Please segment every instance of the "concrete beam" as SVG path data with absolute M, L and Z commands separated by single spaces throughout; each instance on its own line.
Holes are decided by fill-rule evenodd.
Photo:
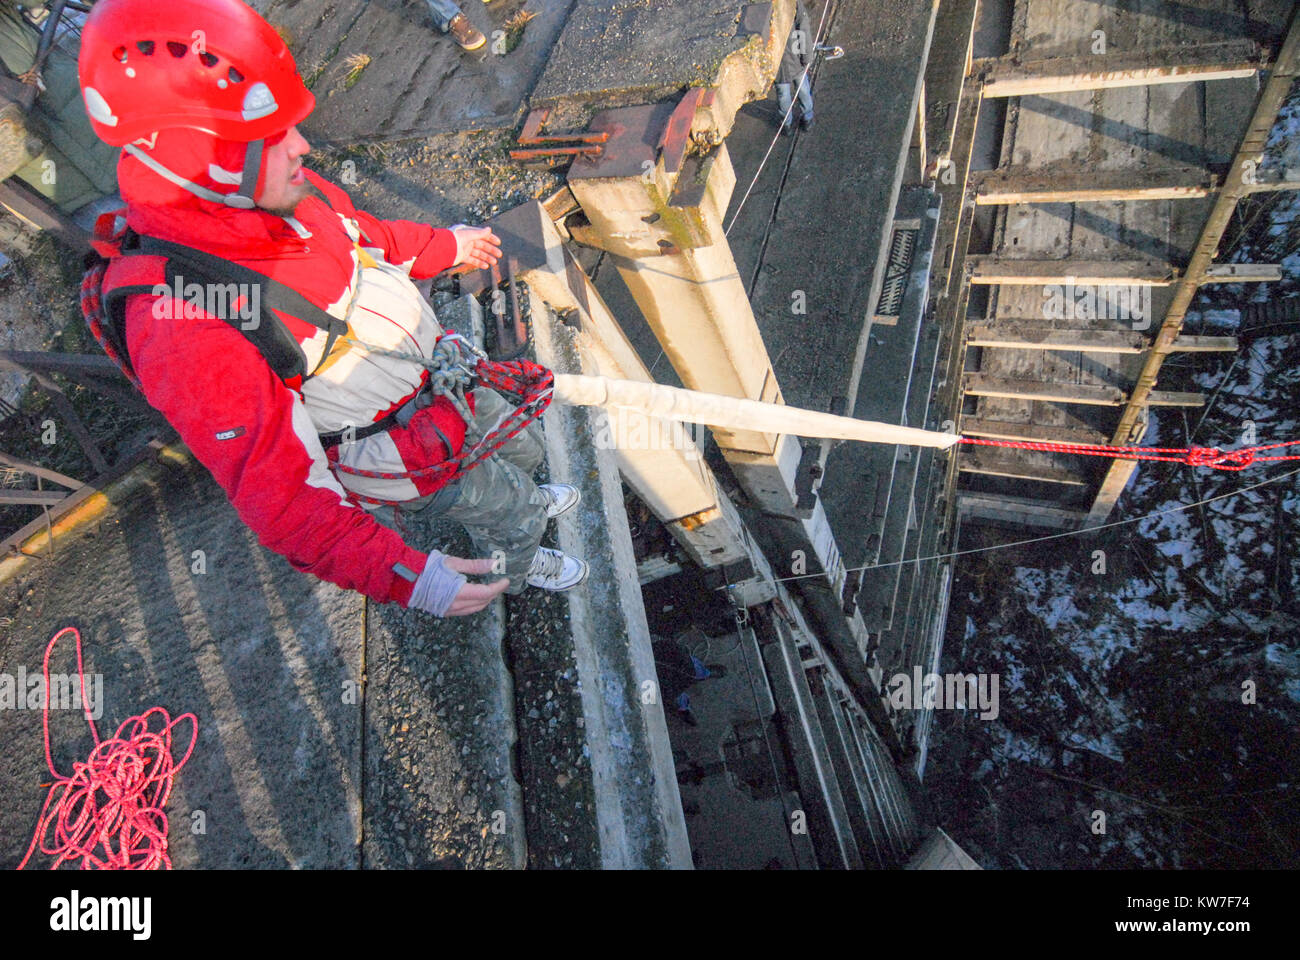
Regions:
M 778 709 L 786 725 L 787 734 L 794 743 L 793 760 L 811 839 L 823 866 L 859 870 L 863 865 L 854 837 L 843 796 L 814 698 L 802 666 L 802 660 L 787 627 L 779 619 L 773 621 L 775 639 L 763 646 L 762 653 Z
M 597 439 L 614 451 L 626 482 L 665 525 L 694 562 L 705 568 L 725 566 L 748 556 L 737 527 L 738 519 L 723 509 L 715 477 L 703 459 L 703 453 L 684 426 L 617 409 L 607 415 L 608 434 Z M 558 230 L 542 204 L 534 200 L 502 214 L 491 221 L 518 278 L 553 309 L 568 314 L 590 370 L 599 375 L 652 382 L 652 377 L 589 278 L 565 248 Z
M 1125 261 L 1042 260 L 1009 258 L 998 256 L 972 256 L 967 258 L 966 263 L 970 283 L 985 285 L 1032 285 L 1049 284 L 1151 286 L 1167 286 L 1175 282 L 1179 275 L 1178 269 L 1170 264 L 1152 260 Z
M 612 132 L 601 157 L 575 159 L 567 181 L 586 221 L 573 216 L 567 224 L 575 240 L 607 251 L 685 387 L 769 402 L 782 402 L 782 394 L 721 222 L 736 181 L 724 143 L 683 157 L 684 143 L 697 143 L 696 132 L 713 130 L 703 100 L 689 93 L 679 103 L 608 110 L 592 118 L 590 128 Z M 856 610 L 844 613 L 845 566 L 819 500 L 809 512 L 799 508 L 795 482 L 803 449 L 796 438 L 759 432 L 713 429 L 713 435 L 754 512 L 745 512 L 745 521 L 784 575 L 793 557 L 802 557 L 810 576 L 794 582 L 824 643 L 834 650 L 838 666 L 851 680 L 855 696 L 868 700 L 879 692 L 863 660 L 867 633 Z M 694 118 L 681 116 L 681 104 L 696 103 Z
M 1191 166 L 1173 166 L 1168 168 L 1131 170 L 1100 170 L 1090 169 L 1048 170 L 1020 167 L 1013 167 L 978 173 L 973 178 L 976 203 L 982 205 L 1005 205 L 1027 203 L 1059 203 L 1203 198 L 1218 189 L 1221 181 L 1217 175 L 1205 169 Z
M 1182 45 L 1174 47 L 1022 62 L 1013 57 L 978 60 L 973 66 L 973 73 L 982 80 L 984 97 L 1028 96 L 1145 85 L 1251 77 L 1267 66 L 1267 61 L 1258 44 L 1251 41 L 1232 41 Z
M 617 466 L 612 452 L 593 442 L 607 417 L 602 409 L 552 406 L 544 417 L 547 460 L 553 481 L 577 484 L 584 494 L 577 519 L 557 525 L 557 547 L 592 563 L 592 574 L 583 584 L 562 594 L 574 640 L 574 659 L 579 676 L 591 768 L 602 866 L 607 869 L 667 867 L 691 868 L 692 860 L 661 699 L 646 704 L 640 692 L 657 679 Z M 584 373 L 574 333 L 539 303 L 533 311 L 533 335 L 538 361 L 561 373 Z
M 774 79 L 794 20 L 795 0 L 749 3 L 740 0 L 718 3 L 711 0 L 648 0 L 618 7 L 613 27 L 609 0 L 576 0 L 529 98 L 530 107 L 552 107 L 557 129 L 577 129 L 596 111 L 613 104 L 656 103 L 692 87 L 709 89 L 715 96 L 704 121 L 718 142 L 730 133 L 736 114 L 745 103 L 764 97 Z
M 688 173 L 706 178 L 694 204 L 679 207 L 671 202 L 679 182 L 690 177 L 669 175 L 657 146 L 674 105 L 609 110 L 594 118 L 590 128 L 615 131 L 602 157 L 575 160 L 568 182 L 591 226 L 572 229 L 575 239 L 614 254 L 617 268 L 686 388 L 780 403 L 780 392 L 745 289 L 720 224 L 736 180 L 724 144 Z M 715 429 L 714 434 L 723 452 L 738 451 L 770 459 L 777 457 L 777 435 Z

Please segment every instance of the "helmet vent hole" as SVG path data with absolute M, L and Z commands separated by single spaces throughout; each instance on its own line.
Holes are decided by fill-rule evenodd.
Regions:
M 120 62 L 125 62 L 127 58 L 127 49 L 123 46 L 119 46 L 114 50 L 112 55 L 114 59 L 118 60 Z
M 138 50 L 145 56 L 152 56 L 155 49 L 155 41 L 141 41 L 136 44 Z
M 200 54 L 200 59 L 204 65 L 210 68 L 215 66 L 219 63 L 219 59 L 214 55 L 205 51 L 204 53 Z
M 237 69 L 232 66 L 228 70 L 228 76 L 231 82 L 235 83 L 239 83 L 243 82 L 245 78 Z
M 176 58 L 182 58 L 186 53 L 189 47 L 184 43 L 174 41 L 168 41 L 167 47 L 172 56 Z

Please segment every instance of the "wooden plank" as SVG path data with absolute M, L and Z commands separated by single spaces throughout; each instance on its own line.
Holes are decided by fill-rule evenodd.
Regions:
M 1087 517 L 1086 512 L 1061 507 L 1050 501 L 1021 497 L 961 492 L 958 497 L 958 510 L 964 520 L 973 519 L 1065 530 L 1079 529 Z
M 982 205 L 1004 205 L 1024 203 L 1063 203 L 1202 198 L 1218 189 L 1221 183 L 1219 176 L 1200 167 L 1182 165 L 1161 168 L 1100 170 L 1076 166 L 1062 170 L 1025 167 L 1012 167 L 975 174 L 976 203 Z
M 1151 391 L 1148 396 L 1147 403 L 1152 406 L 1200 407 L 1204 405 L 1207 399 L 1204 394 L 1188 392 Z
M 1109 435 L 1090 428 L 1049 426 L 1031 423 L 1017 423 L 973 417 L 962 419 L 959 432 L 966 436 L 1053 443 L 1089 444 L 1100 445 L 1108 443 Z
M 1253 41 L 1234 40 L 1162 48 L 1021 62 L 1013 56 L 976 60 L 972 71 L 983 83 L 984 96 L 992 98 L 1052 94 L 1132 86 L 1251 77 L 1268 63 L 1258 44 Z
M 1090 482 L 1086 474 L 1078 470 L 1044 462 L 1039 462 L 1023 455 L 1023 451 L 1008 453 L 986 449 L 963 448 L 958 459 L 960 472 L 1024 479 L 1075 486 L 1089 486 Z
M 1206 267 L 1204 275 L 1203 283 L 1279 282 L 1283 279 L 1281 264 L 1216 264 Z
M 1141 416 L 1149 395 L 1154 389 L 1164 357 L 1181 333 L 1186 314 L 1204 279 L 1206 268 L 1211 266 L 1240 199 L 1247 194 L 1248 171 L 1253 173 L 1282 106 L 1300 72 L 1300 7 L 1292 13 L 1285 38 L 1269 76 L 1260 93 L 1245 133 L 1238 147 L 1224 185 L 1197 241 L 1185 275 L 1177 287 L 1151 350 L 1144 360 L 1128 404 L 1122 414 L 1112 440 L 1117 446 L 1130 443 L 1143 432 Z M 1090 512 L 1091 522 L 1102 523 L 1111 512 L 1130 474 L 1116 465 L 1107 475 Z
M 994 256 L 970 256 L 966 260 L 970 283 L 986 285 L 1038 285 L 1051 283 L 1085 285 L 1169 286 L 1178 279 L 1178 269 L 1172 265 L 1153 260 L 1119 261 L 1063 260 L 1035 260 Z
M 1172 352 L 1237 352 L 1239 348 L 1237 337 L 1187 336 L 1180 336 L 1174 341 Z
M 1295 190 L 1300 190 L 1300 170 L 1293 169 L 1260 171 L 1252 168 L 1246 177 L 1246 188 L 1248 193 L 1259 193 Z
M 53 235 L 78 252 L 83 253 L 91 249 L 91 234 L 78 225 L 43 196 L 14 176 L 0 183 L 0 203 L 20 218 Z
M 1023 321 L 1000 318 L 996 324 L 972 326 L 967 341 L 968 346 L 987 348 L 1066 350 L 1087 353 L 1113 353 L 1135 355 L 1143 353 L 1150 346 L 1150 339 L 1140 331 L 1053 328 L 1045 326 L 1038 321 Z M 1174 342 L 1173 352 L 1236 352 L 1238 347 L 1237 337 L 1181 336 Z
M 1107 406 L 1123 406 L 1128 400 L 1125 392 L 1115 387 L 1072 383 L 1057 383 L 1021 380 L 997 379 L 981 373 L 966 374 L 965 393 L 972 396 L 995 397 L 1049 402 Z M 1202 406 L 1206 400 L 1204 394 L 1164 391 L 1151 391 L 1147 403 L 1156 406 Z
M 994 325 L 980 325 L 972 327 L 968 339 L 968 346 L 993 348 L 1071 350 L 1085 352 L 1139 354 L 1149 346 L 1149 339 L 1140 332 L 1116 330 L 1065 329 L 1011 322 L 1003 319 Z
M 1126 399 L 1125 393 L 1116 387 L 1108 386 L 1043 382 L 1026 380 L 997 379 L 981 373 L 966 374 L 965 393 L 972 396 L 994 397 L 1051 402 L 1077 403 L 1087 405 L 1122 406 Z

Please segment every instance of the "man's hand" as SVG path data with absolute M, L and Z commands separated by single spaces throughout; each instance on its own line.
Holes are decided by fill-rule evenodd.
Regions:
M 472 227 L 464 225 L 456 225 L 451 228 L 457 242 L 457 251 L 454 266 L 466 265 L 478 269 L 489 269 L 498 262 L 502 254 L 500 240 L 489 227 Z
M 479 612 L 485 608 L 509 586 L 509 578 L 502 578 L 490 584 L 467 583 L 461 588 L 447 611 L 446 616 L 460 616 Z M 470 575 L 475 574 L 487 574 L 492 572 L 495 561 L 489 558 L 483 559 L 469 559 L 447 556 L 444 561 L 447 567 L 458 573 Z
M 466 575 L 492 573 L 494 559 L 465 559 L 446 555 L 436 550 L 429 553 L 424 570 L 416 581 L 407 606 L 439 617 L 468 615 L 481 611 L 509 586 L 509 578 L 502 578 L 490 584 L 475 584 L 467 582 Z

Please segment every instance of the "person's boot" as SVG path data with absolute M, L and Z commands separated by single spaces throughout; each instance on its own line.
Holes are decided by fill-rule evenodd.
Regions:
M 449 23 L 448 31 L 462 48 L 467 51 L 477 50 L 485 44 L 486 38 L 470 22 L 463 13 L 458 13 Z
M 800 118 L 800 126 L 802 130 L 807 131 L 813 128 L 814 122 L 814 115 L 811 113 L 803 113 Z
M 581 560 L 550 548 L 539 547 L 526 576 L 526 582 L 531 586 L 550 591 L 565 591 L 582 583 L 587 577 L 589 570 L 588 564 Z
M 548 519 L 557 517 L 571 509 L 581 501 L 581 494 L 578 488 L 569 484 L 552 483 L 539 485 L 538 489 L 543 493 L 547 500 L 546 512 Z

